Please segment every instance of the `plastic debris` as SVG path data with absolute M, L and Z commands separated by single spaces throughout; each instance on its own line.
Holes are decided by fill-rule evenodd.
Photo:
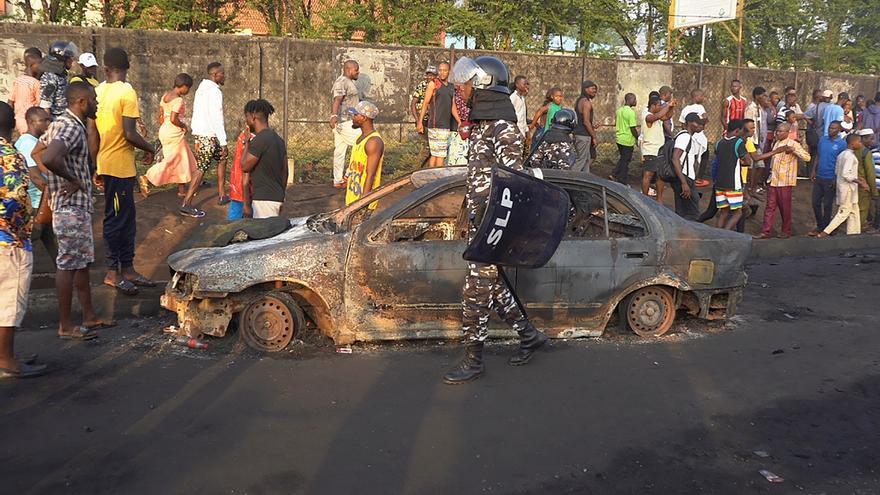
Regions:
M 352 349 L 349 345 L 344 347 L 337 347 L 336 352 L 342 354 L 352 354 Z
M 783 313 L 783 314 L 786 318 L 794 320 L 795 319 L 797 319 L 797 316 L 787 313 Z
M 752 453 L 758 457 L 763 458 L 768 458 L 770 457 L 769 453 L 763 450 L 756 450 Z
M 777 349 L 771 352 L 773 353 L 771 354 L 776 355 L 783 354 L 785 351 L 782 349 Z
M 208 344 L 198 339 L 185 337 L 179 337 L 176 339 L 176 343 L 186 346 L 192 349 L 208 349 Z
M 178 330 L 176 326 L 174 325 L 170 325 L 166 327 L 163 330 L 164 333 L 170 333 L 172 334 L 177 333 Z
M 769 288 L 770 286 L 771 285 L 764 283 L 762 283 L 760 284 L 762 288 Z
M 773 473 L 768 470 L 762 470 L 764 469 L 758 471 L 761 475 L 765 477 L 769 482 L 774 483 L 781 483 L 785 479 Z

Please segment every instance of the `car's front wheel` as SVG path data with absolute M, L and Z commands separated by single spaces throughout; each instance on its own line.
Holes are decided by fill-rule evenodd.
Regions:
M 303 312 L 291 295 L 283 292 L 267 292 L 249 304 L 242 313 L 239 320 L 239 331 L 245 342 L 253 349 L 265 352 L 275 352 L 283 350 L 305 326 L 305 318 Z
M 660 336 L 668 332 L 674 322 L 676 310 L 672 290 L 658 286 L 648 286 L 637 290 L 627 296 L 621 308 L 621 316 L 628 329 L 643 337 Z

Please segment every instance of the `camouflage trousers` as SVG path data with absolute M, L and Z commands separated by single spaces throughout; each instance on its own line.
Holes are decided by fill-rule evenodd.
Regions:
M 525 330 L 530 323 L 517 304 L 511 292 L 505 283 L 496 265 L 477 263 L 468 263 L 468 270 L 463 291 L 463 305 L 462 328 L 465 340 L 469 342 L 478 341 L 483 342 L 488 337 L 488 327 L 491 311 L 494 310 L 500 318 L 510 325 L 518 332 Z

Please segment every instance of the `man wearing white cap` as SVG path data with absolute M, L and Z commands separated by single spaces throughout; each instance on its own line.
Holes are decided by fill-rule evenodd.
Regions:
M 351 153 L 346 188 L 346 205 L 353 203 L 380 186 L 384 153 L 384 142 L 379 133 L 375 131 L 373 123 L 379 112 L 375 104 L 367 101 L 360 101 L 353 107 L 348 108 L 346 112 L 351 118 L 353 128 L 360 130 L 361 134 L 356 140 Z M 378 204 L 374 202 L 369 205 L 370 210 L 375 209 Z
M 78 59 L 78 64 L 81 69 L 81 73 L 73 76 L 70 78 L 70 82 L 83 81 L 89 83 L 91 86 L 96 87 L 100 84 L 97 78 L 98 63 L 94 54 L 86 52 L 80 55 Z
M 856 132 L 861 138 L 863 148 L 859 154 L 859 163 L 858 172 L 859 178 L 865 180 L 858 192 L 858 197 L 859 215 L 862 232 L 865 232 L 868 226 L 868 214 L 872 201 L 878 199 L 878 192 L 876 184 L 876 174 L 874 162 L 875 142 L 875 136 L 873 130 L 867 128 Z

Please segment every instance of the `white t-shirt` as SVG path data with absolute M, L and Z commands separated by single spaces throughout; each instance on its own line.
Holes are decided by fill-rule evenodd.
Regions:
M 646 110 L 641 117 L 641 131 L 640 135 L 641 147 L 641 152 L 643 156 L 658 156 L 660 149 L 665 142 L 662 121 L 658 120 L 654 121 L 649 128 L 646 118 L 651 113 Z
M 699 165 L 700 157 L 706 149 L 700 140 L 686 132 L 682 132 L 675 138 L 674 147 L 683 151 L 681 158 L 682 172 L 684 175 L 692 180 L 696 180 L 696 171 Z M 687 149 L 690 144 L 690 150 Z
M 705 108 L 702 104 L 691 104 L 686 106 L 682 110 L 679 118 L 679 122 L 684 125 L 685 119 L 690 113 L 695 113 L 701 117 L 708 114 Z

